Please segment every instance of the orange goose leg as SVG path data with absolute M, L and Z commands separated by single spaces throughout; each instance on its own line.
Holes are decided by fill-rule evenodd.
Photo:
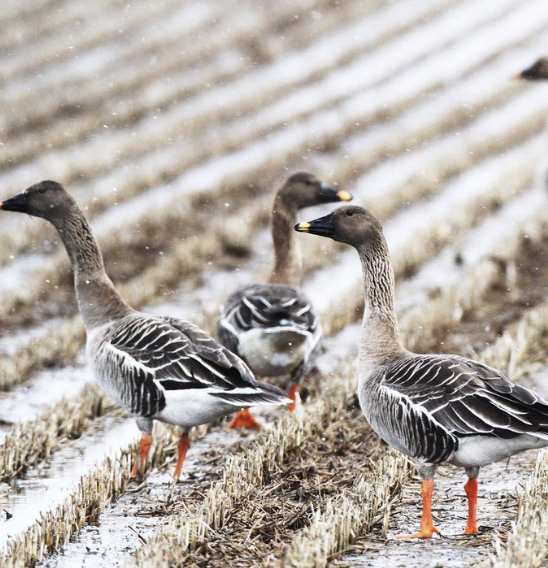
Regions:
M 421 484 L 421 488 L 423 504 L 423 511 L 421 521 L 420 529 L 418 533 L 405 535 L 399 535 L 395 537 L 399 539 L 410 538 L 430 538 L 435 533 L 440 534 L 439 530 L 435 528 L 432 516 L 432 500 L 434 484 L 434 479 L 424 479 Z
M 228 426 L 228 429 L 238 429 L 242 428 L 257 429 L 261 429 L 262 427 L 260 422 L 254 417 L 249 409 L 244 409 L 239 411 L 238 411 L 234 418 Z
M 466 528 L 464 532 L 465 535 L 471 535 L 478 534 L 477 520 L 476 516 L 478 485 L 477 478 L 470 478 L 464 487 L 468 498 L 468 518 Z
M 292 412 L 299 406 L 300 400 L 300 394 L 299 396 L 300 388 L 300 384 L 292 384 L 288 391 L 288 396 L 293 402 L 288 405 L 288 411 Z
M 188 431 L 181 434 L 178 444 L 178 459 L 176 467 L 174 474 L 174 481 L 177 482 L 180 477 L 187 452 L 190 446 L 190 441 Z
M 152 442 L 152 435 L 147 433 L 142 433 L 142 435 L 139 444 L 139 448 L 135 463 L 130 474 L 130 478 L 136 478 L 139 474 L 144 472 L 146 465 L 147 456 L 150 450 Z

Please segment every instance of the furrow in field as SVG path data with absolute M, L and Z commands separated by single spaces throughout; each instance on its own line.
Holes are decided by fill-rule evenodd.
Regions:
M 86 6 L 80 3 L 62 2 L 57 2 L 58 6 L 52 6 L 47 4 L 40 6 L 38 2 L 32 2 L 33 12 L 25 17 L 21 15 L 8 22 L 0 22 L 1 35 L 0 40 L 0 52 L 8 54 L 15 52 L 22 45 L 26 46 L 33 42 L 38 42 L 43 36 L 58 33 L 63 33 L 64 29 L 72 27 L 81 30 L 86 19 L 96 17 L 100 10 L 107 8 L 109 4 L 115 3 L 107 0 L 90 6 Z
M 0 48 L 6 56 L 7 62 L 12 58 L 17 58 L 20 51 L 29 51 L 32 47 L 39 50 L 38 46 L 47 38 L 49 42 L 53 42 L 55 37 L 58 44 L 62 43 L 61 39 L 68 30 L 86 37 L 89 28 L 96 21 L 105 16 L 109 17 L 109 12 L 123 13 L 124 9 L 116 0 L 104 0 L 86 7 L 78 3 L 64 2 L 58 2 L 58 6 L 48 8 L 45 12 L 37 11 L 27 19 L 18 19 L 8 25 L 2 26 L 2 37 L 0 41 Z M 11 89 L 17 90 L 18 87 L 23 87 L 20 92 L 22 98 L 27 98 L 27 88 L 32 85 L 32 78 L 36 81 L 37 87 L 43 79 L 39 72 L 29 75 L 22 69 L 13 69 L 14 73 L 10 78 L 12 82 L 0 84 L 0 93 L 4 94 Z M 86 54 L 74 50 L 69 37 L 66 46 L 72 46 L 72 56 L 78 58 L 83 54 L 82 61 L 86 61 Z M 66 63 L 53 60 L 46 66 L 59 64 L 62 66 Z M 73 64 L 68 63 L 67 75 L 71 74 L 70 69 L 74 70 Z M 92 44 L 91 48 L 96 50 L 98 46 Z M 25 83 L 21 83 L 21 78 L 26 79 Z M 47 71 L 44 75 L 50 75 Z
M 194 239 L 190 242 L 183 241 L 176 246 L 172 253 L 163 257 L 161 261 L 146 270 L 140 275 L 121 286 L 122 293 L 136 308 L 149 302 L 168 287 L 174 286 L 183 275 L 195 274 L 202 269 L 203 262 L 221 258 L 230 247 L 230 236 L 236 227 L 243 225 L 245 229 L 238 229 L 237 234 L 246 243 L 245 235 L 249 239 L 258 227 L 267 223 L 267 212 L 263 202 L 257 209 L 256 216 L 251 220 L 246 210 L 243 217 L 237 218 L 210 234 L 211 239 Z M 455 199 L 463 201 L 479 193 L 476 199 L 468 202 L 463 209 L 462 217 L 470 216 L 472 225 L 477 218 L 473 215 L 481 215 L 481 208 L 509 198 L 519 185 L 526 186 L 534 169 L 531 157 L 539 140 L 535 137 L 503 158 L 492 158 L 473 170 L 457 183 L 456 189 L 452 184 L 427 206 L 425 213 L 432 215 L 447 199 L 453 208 Z M 16 357 L 0 358 L 0 365 L 3 388 L 7 389 L 29 377 L 43 362 L 43 356 L 65 360 L 74 357 L 85 336 L 77 316 L 61 324 L 53 333 L 48 331 L 47 336 L 32 339 L 27 347 L 21 348 Z M 444 231 L 417 252 L 424 259 L 427 250 L 433 250 L 468 225 L 464 220 L 461 227 L 454 219 L 448 227 L 454 227 L 452 235 L 446 226 Z M 480 191 L 483 186 L 474 184 L 474 180 L 480 177 L 487 179 L 489 174 L 493 180 L 491 191 Z M 406 262 L 397 274 L 412 270 L 413 255 L 405 254 Z M 420 242 L 427 241 L 433 234 L 426 231 Z M 349 306 L 349 317 L 356 313 L 357 306 Z M 500 162 L 504 162 L 502 177 L 498 166 Z M 434 236 L 441 232 L 439 228 L 434 231 Z M 411 219 L 412 214 L 408 213 L 403 216 Z M 337 264 L 333 270 L 341 269 Z M 43 353 L 42 357 L 38 356 L 39 351 Z
M 67 2 L 64 0 L 38 0 L 32 3 L 21 3 L 16 0 L 9 0 L 4 3 L 2 12 L 0 15 L 0 26 L 4 27 L 8 27 L 16 22 L 27 22 L 35 18 L 36 14 L 42 11 L 55 11 L 63 8 Z
M 194 7 L 194 14 L 186 34 L 182 35 L 186 28 L 177 28 L 177 37 L 173 39 L 174 32 L 171 22 L 170 33 L 156 34 L 138 49 L 126 48 L 127 53 L 112 61 L 105 61 L 101 73 L 107 78 L 116 73 L 116 84 L 100 78 L 82 92 L 82 82 L 86 77 L 72 76 L 67 84 L 55 83 L 57 89 L 62 88 L 63 99 L 53 98 L 37 105 L 42 90 L 51 88 L 49 84 L 34 85 L 34 91 L 25 96 L 20 96 L 21 88 L 11 88 L 12 93 L 7 102 L 14 113 L 20 108 L 25 108 L 24 123 L 6 114 L 3 119 L 3 130 L 12 140 L 20 131 L 47 125 L 48 138 L 53 146 L 66 146 L 101 128 L 106 124 L 111 128 L 124 127 L 139 120 L 149 112 L 157 113 L 201 91 L 211 89 L 211 85 L 232 81 L 237 77 L 254 69 L 258 61 L 264 64 L 298 48 L 311 51 L 309 44 L 314 44 L 319 36 L 328 34 L 349 20 L 362 18 L 373 11 L 374 5 L 365 3 L 332 13 L 330 18 L 310 18 L 309 1 L 278 6 L 271 14 L 265 15 L 265 7 L 249 4 L 243 18 L 239 10 L 217 15 L 209 4 L 201 3 L 198 10 Z M 341 64 L 353 51 L 345 52 L 349 39 L 344 37 L 334 49 Z M 63 110 L 68 105 L 77 115 L 77 123 L 64 115 Z M 194 39 L 207 34 L 212 39 L 205 44 Z M 327 9 L 326 0 L 315 4 L 317 10 Z M 32 145 L 32 132 L 22 138 Z M 285 34 L 277 38 L 272 30 L 282 30 Z M 385 25 L 390 33 L 392 22 L 388 18 Z M 358 31 L 354 28 L 342 29 L 349 32 Z M 64 136 L 57 136 L 54 132 L 61 132 Z M 211 29 L 202 29 L 206 23 Z M 305 75 L 301 81 L 314 75 Z M 105 91 L 110 94 L 105 101 Z
M 166 12 L 175 13 L 181 9 L 181 3 L 174 0 L 163 0 L 153 5 L 139 3 L 122 7 L 117 3 L 104 6 L 99 18 L 91 18 L 84 23 L 85 29 L 82 34 L 74 34 L 68 38 L 63 34 L 53 33 L 41 38 L 39 51 L 33 41 L 23 45 L 3 58 L 0 68 L 0 77 L 3 82 L 15 81 L 18 76 L 34 73 L 44 75 L 65 60 L 74 73 L 82 63 L 84 68 L 96 57 L 112 58 L 122 47 L 124 35 L 144 29 L 159 15 Z
M 98 167 L 106 168 L 119 163 L 124 156 L 140 156 L 144 151 L 141 133 L 146 136 L 148 153 L 154 148 L 169 146 L 178 140 L 182 147 L 179 151 L 185 150 L 184 140 L 195 134 L 207 130 L 211 139 L 211 133 L 203 126 L 215 124 L 214 142 L 218 143 L 219 111 L 232 118 L 249 113 L 264 106 L 265 102 L 287 95 L 292 88 L 336 68 L 348 53 L 357 50 L 359 46 L 353 38 L 356 33 L 363 44 L 361 51 L 369 51 L 393 35 L 397 36 L 400 28 L 393 25 L 384 33 L 376 20 L 381 18 L 365 18 L 359 30 L 349 29 L 343 42 L 338 34 L 315 41 L 304 50 L 294 50 L 262 69 L 247 73 L 226 84 L 220 85 L 167 110 L 159 113 L 155 110 L 152 116 L 147 116 L 132 128 L 110 129 L 107 133 L 101 122 L 101 132 L 82 143 L 62 149 L 61 154 L 70 151 L 72 163 L 81 174 L 90 175 L 89 167 L 82 171 L 83 166 L 92 160 L 95 174 L 99 173 Z M 0 158 L 11 164 L 24 160 L 26 155 L 25 144 L 13 144 L 13 150 L 5 148 Z M 45 148 L 39 160 L 42 166 L 57 164 L 59 151 L 53 152 Z M 78 177 L 75 173 L 59 172 L 59 176 L 67 182 Z M 397 7 L 401 12 L 401 5 L 397 4 L 381 19 L 389 22 Z M 82 134 L 86 134 L 85 125 L 79 119 L 71 123 L 71 130 L 83 126 Z M 36 143 L 29 139 L 27 143 L 29 152 L 36 154 Z M 298 30 L 294 30 L 288 39 L 299 38 Z M 66 137 L 62 128 L 60 142 L 65 143 Z M 28 168 L 26 163 L 20 170 L 24 175 Z M 255 107 L 250 108 L 250 96 L 255 102 Z M 307 61 L 306 70 L 303 76 L 303 61 Z M 101 166 L 95 163 L 99 158 L 103 162 Z M 278 124 L 283 124 L 283 117 L 279 117 Z M 105 152 L 105 148 L 112 148 L 112 152 Z M 250 121 L 238 120 L 243 125 Z M 417 15 L 423 15 L 424 6 Z M 10 184 L 16 180 L 11 176 Z M 113 120 L 107 120 L 108 126 Z M 323 98 L 329 94 L 327 90 Z
M 325 64 L 325 52 L 334 51 L 335 41 L 329 37 L 328 40 L 318 42 L 310 47 L 310 54 L 293 54 L 294 62 L 284 59 L 276 62 L 261 73 L 266 73 L 265 77 L 255 77 L 256 73 L 247 74 L 239 83 L 220 87 L 230 93 L 231 104 L 219 89 L 214 89 L 200 97 L 192 100 L 187 104 L 173 109 L 166 113 L 151 117 L 141 125 L 147 136 L 147 151 L 151 152 L 152 140 L 157 139 L 157 143 L 164 145 L 172 139 L 180 138 L 180 132 L 184 131 L 187 137 L 192 123 L 197 120 L 206 119 L 211 122 L 215 117 L 214 107 L 210 105 L 218 105 L 221 99 L 225 113 L 230 109 L 230 116 L 237 114 L 234 109 L 246 104 L 241 95 L 254 96 L 260 107 L 264 106 L 264 98 L 270 99 L 273 93 L 257 92 L 252 87 L 256 82 L 260 82 L 262 90 L 276 88 L 279 94 L 286 94 L 288 85 L 302 80 L 301 76 L 296 71 L 292 74 L 280 74 L 278 69 L 282 64 L 296 70 L 303 68 L 298 64 L 302 61 L 301 57 L 306 57 L 308 67 L 312 72 L 316 66 L 321 69 Z M 122 157 L 120 144 L 122 140 L 129 148 L 142 146 L 140 139 L 133 130 L 129 132 L 123 130 L 119 132 L 108 132 L 85 144 L 81 145 L 81 149 L 71 148 L 71 168 L 77 167 L 78 172 L 70 175 L 66 172 L 59 172 L 59 176 L 67 181 L 85 173 L 80 169 L 89 159 L 90 155 L 96 159 L 100 156 L 107 159 L 112 155 L 118 162 Z M 367 73 L 368 61 L 362 57 L 360 65 L 364 71 L 358 73 L 359 69 L 352 68 L 352 72 L 341 83 L 354 92 L 358 89 L 363 89 L 363 79 L 356 84 L 356 77 L 361 77 Z M 385 68 L 385 61 L 391 53 L 384 53 L 387 49 L 378 49 L 375 63 L 380 70 Z M 49 162 L 59 168 L 59 160 L 53 152 L 42 156 L 40 160 L 44 166 Z M 323 101 L 327 99 L 333 101 L 340 98 L 340 94 L 335 97 L 329 93 L 332 89 L 327 85 L 318 101 Z M 371 81 L 378 80 L 384 77 L 388 77 L 398 69 L 391 68 L 379 72 Z M 17 183 L 18 173 L 14 177 L 4 178 L 7 184 Z M 278 125 L 282 124 L 285 116 L 283 112 L 277 119 Z M 444 30 L 448 26 L 447 22 L 440 22 L 439 29 Z M 328 69 L 338 61 L 331 58 L 328 61 Z M 517 33 L 523 39 L 523 30 L 520 31 L 520 26 L 516 26 Z M 421 50 L 417 53 L 410 53 L 408 57 L 422 54 Z M 439 41 L 439 31 L 433 38 Z M 423 51 L 428 50 L 428 46 L 420 46 Z M 104 151 L 110 147 L 114 150 L 112 152 Z M 406 41 L 412 41 L 415 37 L 409 37 Z M 518 23 L 523 20 L 523 15 L 518 19 Z M 92 173 L 88 171 L 84 174 L 88 176 Z M 95 153 L 94 148 L 101 149 Z M 23 173 L 28 169 L 23 167 Z M 3 156 L 7 158 L 6 151 Z M 159 133 L 155 137 L 154 132 Z M 491 44 L 488 49 L 492 49 Z M 95 168 L 94 173 L 98 173 Z
M 328 319 L 330 316 L 333 317 L 333 314 L 328 314 L 327 317 Z M 32 432 L 32 429 L 29 429 L 26 431 L 31 432 Z M 457 321 L 456 318 L 453 322 L 453 324 Z M 429 323 L 425 323 L 425 326 L 429 325 L 427 324 Z M 36 449 L 35 450 L 36 452 Z
M 173 212 L 172 202 L 176 189 L 171 184 L 153 191 L 145 192 L 139 197 L 128 203 L 119 205 L 116 209 L 116 222 L 118 226 L 121 213 L 131 223 L 131 214 L 135 207 L 142 203 L 143 205 L 147 204 L 147 215 L 133 215 L 135 223 L 139 223 L 140 227 L 139 236 L 135 231 L 131 232 L 121 228 L 117 231 L 119 238 L 115 238 L 116 234 L 110 226 L 105 232 L 109 237 L 109 241 L 101 243 L 108 257 L 109 249 L 119 249 L 127 242 L 128 234 L 132 234 L 132 240 L 137 238 L 144 243 L 153 241 L 157 232 L 158 222 L 161 216 L 162 222 L 166 226 L 166 210 L 162 208 L 158 212 L 151 211 L 150 203 L 158 203 L 158 201 L 165 201 L 164 196 L 170 195 L 169 204 L 171 212 Z M 211 176 L 219 177 L 220 172 L 214 170 L 214 164 L 208 163 L 192 170 L 180 179 L 179 192 L 187 195 L 195 193 L 201 194 L 209 187 L 218 187 L 222 196 L 224 187 L 227 183 L 232 184 L 241 191 L 250 189 L 245 185 L 245 180 L 248 176 L 247 172 L 238 169 L 242 160 L 245 164 L 246 154 L 251 152 L 245 150 L 241 152 L 236 152 L 230 155 L 230 164 L 234 164 L 238 168 L 235 172 L 236 178 L 230 176 L 229 172 L 215 183 Z M 376 141 L 378 150 L 374 155 L 381 160 L 384 152 L 397 151 L 403 152 L 408 146 L 409 137 L 401 134 L 399 138 L 394 139 L 393 133 L 403 128 L 405 129 L 413 113 L 409 112 L 398 122 L 389 127 L 382 128 L 366 136 L 372 142 Z M 40 285 L 40 290 L 57 285 L 60 274 L 65 274 L 61 267 L 64 262 L 64 255 L 60 255 L 54 262 L 45 267 L 45 261 L 42 265 L 42 269 L 37 271 L 42 273 L 41 277 L 36 279 L 36 286 Z M 540 91 L 527 91 L 517 99 L 522 101 L 521 106 L 530 111 L 530 119 L 524 121 L 523 125 L 517 124 L 517 131 L 537 127 L 538 121 L 534 114 L 535 108 L 534 104 L 540 104 L 543 100 Z M 437 132 L 436 128 L 449 128 L 455 117 L 451 120 L 444 119 L 445 114 L 435 114 L 432 119 L 432 111 L 436 106 L 423 104 L 420 108 L 422 112 L 430 114 L 430 124 L 425 124 L 421 131 L 414 133 L 418 136 L 432 136 Z M 28 284 L 24 292 L 28 299 L 17 298 L 17 295 L 22 293 L 19 287 L 15 286 L 18 290 L 11 299 L 12 305 L 21 305 L 33 298 L 32 286 Z M 107 213 L 98 219 L 96 228 L 101 234 L 101 225 L 109 226 L 114 220 L 113 216 Z M 443 100 L 438 99 L 438 106 L 437 110 L 441 113 L 449 110 Z M 17 270 L 11 273 L 10 283 L 17 285 Z M 4 311 L 10 311 L 10 299 L 6 297 Z M 265 155 L 254 148 L 253 155 Z M 515 110 L 521 110 L 519 101 Z M 264 166 L 264 162 L 255 165 L 257 167 Z M 25 273 L 25 281 L 29 281 L 28 275 Z M 177 212 L 174 216 L 179 217 L 181 213 Z M 282 142 L 276 138 L 275 143 Z M 225 160 L 222 165 L 228 166 Z M 145 220 L 149 227 L 144 226 Z M 372 161 L 366 156 L 365 160 Z M 406 131 L 407 136 L 412 133 Z M 48 281 L 44 287 L 44 280 Z M 144 212 L 139 206 L 138 210 Z M 358 155 L 357 148 L 354 152 Z
M 200 130 L 214 119 L 218 122 L 221 116 L 229 117 L 234 115 L 234 107 L 245 108 L 248 113 L 254 109 L 259 108 L 275 93 L 282 93 L 293 84 L 301 85 L 303 81 L 313 79 L 316 72 L 331 68 L 344 57 L 345 51 L 358 52 L 355 45 L 356 41 L 351 39 L 356 35 L 352 29 L 344 42 L 336 41 L 337 37 L 321 39 L 305 50 L 293 51 L 261 69 L 247 73 L 233 81 L 206 92 L 178 108 L 151 117 L 137 125 L 147 131 L 158 129 L 165 125 L 171 125 L 169 137 L 173 136 L 174 127 L 183 128 L 186 134 Z M 378 42 L 382 43 L 400 30 L 406 31 L 406 26 L 392 22 L 385 33 L 382 21 L 376 22 L 374 18 L 370 18 L 372 24 L 378 24 L 369 26 L 369 19 L 365 19 L 357 35 L 364 48 L 368 50 Z M 419 17 L 440 11 L 423 3 L 414 9 Z M 388 11 L 383 20 L 395 20 L 394 16 L 402 11 L 402 4 L 398 3 Z M 465 28 L 475 24 L 475 13 L 467 12 L 462 24 Z M 425 52 L 425 47 L 419 45 L 410 53 L 405 55 L 407 61 Z M 431 41 L 436 45 L 450 40 L 434 32 Z M 9 148 L 3 159 L 21 161 L 14 155 L 9 155 Z M 411 46 L 416 44 L 416 33 L 407 39 Z M 115 135 L 124 136 L 123 130 L 118 133 L 109 131 L 109 138 Z M 480 13 L 477 17 L 481 22 L 487 15 Z M 98 138 L 105 139 L 105 132 L 98 134 Z M 450 29 L 445 22 L 440 22 L 440 26 Z M 302 61 L 307 61 L 307 65 L 303 67 Z M 373 36 L 371 41 L 367 40 L 369 35 Z M 179 117 L 178 121 L 174 123 L 174 117 Z M 516 0 L 504 0 L 508 3 Z

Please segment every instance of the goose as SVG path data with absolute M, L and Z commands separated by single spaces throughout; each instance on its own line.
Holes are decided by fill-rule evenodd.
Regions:
M 514 78 L 527 81 L 548 81 L 548 58 L 542 57 L 538 59 L 531 65 L 520 72 L 514 75 Z M 540 162 L 538 170 L 538 178 L 541 184 L 542 184 L 546 187 L 548 184 L 548 164 L 545 159 Z M 546 153 L 546 148 L 543 154 L 544 156 Z
M 351 245 L 357 250 L 362 265 L 365 296 L 365 304 L 358 358 L 358 398 L 363 413 L 375 432 L 388 444 L 413 459 L 422 481 L 421 485 L 423 512 L 419 531 L 411 535 L 400 535 L 400 538 L 428 538 L 439 531 L 434 525 L 432 515 L 432 498 L 436 468 L 444 462 L 464 468 L 468 479 L 464 487 L 468 500 L 468 518 L 464 534 L 478 534 L 476 512 L 478 485 L 477 480 L 480 468 L 527 450 L 548 446 L 548 403 L 533 391 L 514 383 L 500 371 L 473 360 L 456 355 L 416 354 L 408 351 L 401 345 L 394 306 L 394 276 L 381 224 L 370 212 L 360 207 L 340 207 L 331 214 L 315 220 L 295 225 L 296 230 L 326 237 Z
M 211 422 L 242 407 L 267 404 L 282 405 L 290 402 L 282 391 L 271 385 L 258 383 L 244 362 L 192 323 L 171 317 L 150 315 L 134 310 L 120 296 L 106 272 L 99 246 L 84 215 L 71 195 L 56 181 L 43 181 L 32 186 L 22 193 L 0 203 L 0 209 L 24 213 L 47 220 L 56 227 L 72 264 L 78 306 L 86 328 L 86 358 L 99 384 L 113 400 L 134 415 L 141 434 L 137 459 L 131 473 L 132 478 L 143 472 L 152 442 L 152 428 L 154 419 L 180 427 L 181 433 L 178 446 L 178 459 L 174 476 L 175 482 L 179 479 L 189 445 L 189 431 L 194 426 Z
M 537 60 L 530 66 L 515 75 L 515 78 L 520 79 L 531 81 L 540 80 L 548 80 L 548 58 L 542 57 Z
M 348 192 L 328 186 L 311 173 L 298 172 L 291 175 L 276 192 L 272 210 L 272 234 L 275 257 L 274 265 L 267 284 L 250 284 L 234 292 L 222 306 L 218 319 L 218 336 L 223 344 L 242 358 L 256 374 L 269 377 L 289 377 L 288 397 L 293 401 L 288 408 L 293 411 L 297 402 L 301 381 L 312 367 L 319 352 L 322 333 L 321 323 L 308 298 L 299 288 L 302 276 L 302 260 L 300 248 L 293 230 L 298 210 L 323 203 L 352 200 L 352 196 Z M 247 408 L 237 414 L 229 428 L 259 428 L 260 424 Z

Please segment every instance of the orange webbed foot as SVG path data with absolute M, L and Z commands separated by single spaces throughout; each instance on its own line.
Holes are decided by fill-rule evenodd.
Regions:
M 301 401 L 299 392 L 300 390 L 300 385 L 294 384 L 289 388 L 288 392 L 288 396 L 293 402 L 288 405 L 287 407 L 290 412 L 294 412 L 296 408 L 300 405 Z
M 261 429 L 262 427 L 261 423 L 253 416 L 249 409 L 245 409 L 239 411 L 233 419 L 228 426 L 228 429 L 239 429 L 243 428 L 252 429 Z
M 393 538 L 398 539 L 424 539 L 431 538 L 434 533 L 442 536 L 439 530 L 433 526 L 423 529 L 421 528 L 418 533 L 411 534 L 407 534 L 397 535 Z
M 421 483 L 421 489 L 423 505 L 423 510 L 419 532 L 412 534 L 406 534 L 394 536 L 397 539 L 422 539 L 431 538 L 434 533 L 441 536 L 440 532 L 434 525 L 432 514 L 432 501 L 434 485 L 434 478 L 430 479 L 423 479 Z
M 462 533 L 465 535 L 475 535 L 479 534 L 479 530 L 476 524 L 473 526 L 467 526 L 464 532 Z

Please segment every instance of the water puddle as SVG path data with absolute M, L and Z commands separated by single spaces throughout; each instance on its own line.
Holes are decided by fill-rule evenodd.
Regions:
M 95 432 L 60 449 L 43 470 L 30 470 L 25 478 L 16 480 L 11 487 L 5 484 L 0 485 L 0 511 L 8 511 L 10 519 L 0 518 L 0 549 L 4 548 L 9 539 L 26 529 L 40 518 L 40 513 L 50 510 L 61 503 L 76 486 L 80 478 L 107 457 L 114 457 L 119 450 L 138 438 L 138 430 L 133 420 L 107 418 Z

